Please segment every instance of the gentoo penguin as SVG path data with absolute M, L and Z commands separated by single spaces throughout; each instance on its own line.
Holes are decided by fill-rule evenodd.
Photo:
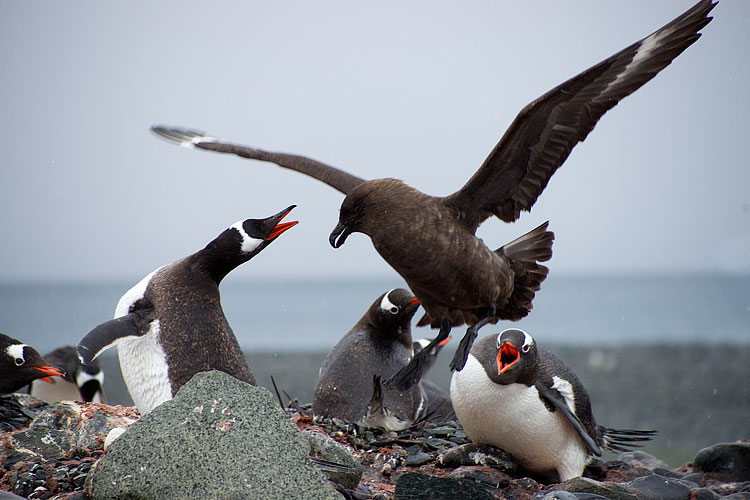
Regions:
M 601 456 L 601 448 L 622 451 L 638 446 L 637 442 L 651 439 L 656 431 L 615 430 L 597 425 L 592 413 L 588 394 L 576 375 L 554 354 L 538 346 L 530 334 L 518 329 L 508 329 L 499 334 L 483 337 L 473 346 L 464 369 L 454 373 L 451 381 L 450 392 L 456 414 L 470 441 L 492 445 L 511 453 L 518 464 L 529 472 L 546 475 L 557 472 L 560 482 L 580 475 L 592 456 Z
M 368 181 L 320 162 L 296 155 L 270 152 L 221 141 L 194 131 L 158 126 L 151 128 L 160 136 L 182 145 L 276 163 L 280 166 L 306 174 L 328 184 L 346 195 L 339 212 L 339 221 L 328 238 L 332 246 L 339 248 L 352 232 L 368 234 L 379 254 L 403 277 L 426 311 L 418 324 L 441 328 L 432 347 L 444 340 L 453 326 L 469 325 L 451 363 L 452 370 L 461 370 L 480 327 L 502 319 L 517 320 L 526 316 L 531 308 L 534 295 L 547 275 L 547 269 L 537 263 L 550 259 L 553 235 L 545 230 L 546 224 L 511 244 L 493 251 L 474 235 L 478 226 L 493 215 L 507 222 L 516 221 L 522 211 L 529 211 L 554 173 L 564 162 L 576 144 L 584 140 L 605 112 L 646 83 L 700 37 L 699 31 L 711 20 L 708 14 L 714 6 L 711 0 L 702 0 L 665 26 L 544 94 L 522 110 L 479 169 L 458 191 L 445 197 L 429 196 L 395 179 L 389 178 Z M 403 389 L 421 379 L 427 350 L 386 382 Z
M 419 306 L 418 299 L 406 289 L 393 289 L 379 296 L 363 316 L 329 353 L 321 366 L 313 400 L 313 413 L 320 416 L 333 417 L 371 427 L 377 427 L 389 430 L 402 430 L 412 425 L 422 414 L 427 404 L 421 382 L 404 391 L 380 386 L 379 379 L 390 376 L 409 362 L 413 354 L 411 331 L 411 321 Z
M 52 365 L 42 358 L 35 349 L 15 339 L 0 333 L 0 394 L 16 392 L 26 386 L 32 381 L 38 379 L 50 380 L 50 376 L 62 377 L 66 374 L 62 369 Z
M 82 365 L 78 357 L 75 346 L 64 346 L 44 355 L 45 359 L 55 365 L 64 368 L 66 376 L 59 380 L 53 380 L 51 384 L 41 384 L 32 382 L 29 386 L 29 393 L 33 396 L 48 402 L 69 401 L 80 401 L 101 403 L 105 402 L 103 391 L 104 374 L 98 360 L 94 360 L 88 365 Z
M 280 222 L 295 206 L 290 207 L 266 219 L 248 219 L 232 225 L 200 251 L 153 271 L 122 296 L 117 305 L 114 319 L 97 326 L 80 341 L 77 352 L 83 364 L 88 364 L 104 350 L 116 344 L 122 373 L 132 399 L 141 413 L 146 413 L 161 403 L 172 398 L 179 388 L 200 371 L 219 370 L 251 384 L 255 382 L 236 338 L 225 317 L 220 302 L 219 283 L 233 269 L 252 258 L 297 222 Z

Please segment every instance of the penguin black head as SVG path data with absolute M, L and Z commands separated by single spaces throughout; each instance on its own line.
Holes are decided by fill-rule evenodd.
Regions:
M 374 328 L 383 333 L 396 335 L 399 341 L 411 349 L 411 321 L 419 306 L 419 300 L 407 290 L 399 288 L 390 290 L 379 297 L 371 306 L 366 316 Z
M 79 400 L 88 402 L 98 400 L 97 402 L 103 402 L 103 381 L 104 375 L 98 360 L 93 360 L 87 365 L 83 365 L 78 357 L 75 346 L 62 346 L 44 355 L 45 359 L 58 366 L 63 367 L 67 375 L 63 378 L 69 382 L 75 384 L 79 391 L 81 399 Z
M 495 346 L 496 350 L 496 370 L 490 371 L 491 379 L 497 383 L 504 384 L 510 384 L 516 382 L 519 378 L 535 369 L 538 355 L 536 343 L 531 335 L 521 329 L 507 329 L 497 335 Z
M 61 369 L 51 365 L 33 348 L 11 337 L 0 333 L 0 393 L 7 393 L 17 391 L 37 379 L 46 379 L 50 376 L 65 376 L 65 372 Z
M 247 219 L 243 221 L 239 221 L 230 227 L 227 231 L 235 231 L 239 234 L 240 238 L 239 244 L 241 253 L 246 255 L 250 258 L 258 253 L 272 242 L 284 232 L 298 223 L 298 221 L 294 221 L 282 223 L 280 221 L 296 206 L 293 205 L 272 216 L 262 219 Z

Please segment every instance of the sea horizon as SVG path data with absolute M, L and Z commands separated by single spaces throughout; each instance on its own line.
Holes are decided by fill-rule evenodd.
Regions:
M 525 329 L 543 344 L 578 343 L 585 345 L 606 345 L 666 343 L 750 344 L 750 275 L 713 273 L 669 274 L 645 274 L 628 275 L 580 275 L 552 274 L 542 285 L 533 302 L 534 308 L 526 318 L 516 322 L 503 321 L 483 328 L 479 335 L 485 335 L 511 327 Z M 245 352 L 316 350 L 330 349 L 358 320 L 381 293 L 406 285 L 400 278 L 328 278 L 232 279 L 231 274 L 220 286 L 223 310 Z M 0 282 L 0 331 L 34 346 L 43 353 L 65 344 L 76 344 L 91 328 L 112 318 L 118 299 L 141 278 L 127 280 L 44 282 Z M 437 330 L 412 327 L 414 338 L 435 336 Z M 461 337 L 466 327 L 455 327 L 452 335 Z M 421 308 L 415 316 L 414 325 L 423 312 Z

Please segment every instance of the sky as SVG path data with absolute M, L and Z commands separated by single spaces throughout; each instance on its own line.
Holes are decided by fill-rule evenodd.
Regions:
M 521 108 L 549 89 L 661 27 L 693 4 L 690 0 L 478 2 L 413 1 L 356 2 L 351 1 L 189 2 L 0 2 L 0 95 L 0 282 L 138 280 L 156 268 L 197 251 L 238 219 L 267 217 L 294 203 L 298 206 L 287 219 L 301 221 L 249 263 L 232 273 L 240 278 L 384 277 L 394 274 L 364 235 L 354 234 L 336 251 L 328 243 L 343 196 L 328 186 L 275 165 L 177 147 L 157 139 L 148 129 L 153 123 L 189 127 L 235 142 L 312 157 L 366 178 L 396 177 L 429 194 L 446 195 L 458 189 L 478 168 Z M 584 143 L 578 145 L 529 213 L 512 225 L 489 219 L 477 233 L 493 249 L 548 220 L 556 238 L 550 269 L 559 274 L 643 273 L 750 273 L 750 170 L 747 159 L 750 71 L 746 52 L 750 47 L 750 2 L 722 0 L 702 37 L 660 74 L 605 115 Z

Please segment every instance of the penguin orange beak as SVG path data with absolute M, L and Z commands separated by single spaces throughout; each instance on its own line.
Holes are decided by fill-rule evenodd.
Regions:
M 65 376 L 65 372 L 58 368 L 51 366 L 36 366 L 35 369 L 50 376 L 56 376 L 63 377 Z M 44 377 L 40 379 L 49 383 L 54 383 L 50 377 Z
M 519 351 L 514 345 L 509 342 L 504 342 L 501 347 L 497 356 L 498 375 L 504 373 L 520 359 Z
M 418 299 L 416 297 L 410 301 L 409 304 L 410 305 L 418 304 L 420 303 Z
M 451 339 L 451 337 L 449 336 L 437 345 L 439 345 L 439 347 L 442 347 L 446 345 Z
M 293 222 L 281 223 L 277 224 L 275 227 L 266 239 L 271 240 L 282 234 L 284 232 L 299 223 L 296 221 L 291 221 Z
M 265 239 L 269 241 L 274 239 L 280 235 L 284 232 L 299 223 L 298 221 L 294 221 L 283 223 L 279 222 L 291 211 L 291 207 L 287 212 L 282 215 L 277 224 L 271 232 Z

